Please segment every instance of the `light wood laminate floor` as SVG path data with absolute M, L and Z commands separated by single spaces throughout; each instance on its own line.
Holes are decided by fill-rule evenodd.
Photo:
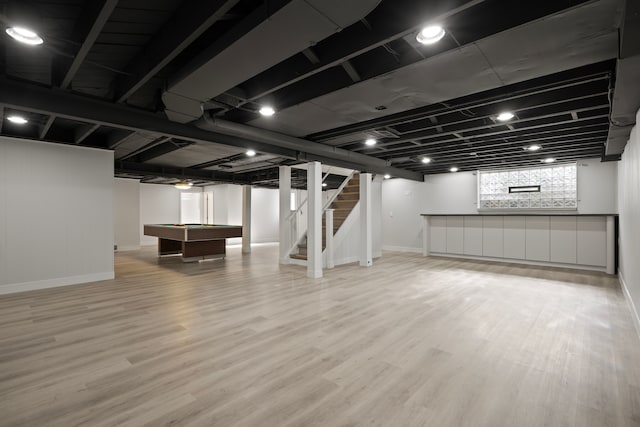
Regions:
M 640 344 L 616 279 L 604 274 L 448 259 L 387 252 L 369 268 L 349 266 L 332 269 L 320 280 L 308 280 L 301 266 L 277 266 L 277 246 L 260 246 L 248 257 L 231 248 L 225 261 L 185 264 L 178 258 L 157 260 L 154 248 L 116 254 L 116 280 L 0 297 L 0 426 L 330 426 L 373 425 L 396 426 L 640 426 Z

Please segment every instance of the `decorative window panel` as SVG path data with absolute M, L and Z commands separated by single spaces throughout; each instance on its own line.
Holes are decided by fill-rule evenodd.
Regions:
M 499 171 L 482 171 L 478 172 L 479 188 L 479 209 L 577 209 L 577 172 L 576 163 L 570 164 L 540 167 L 525 169 L 518 169 Z M 540 191 L 510 192 L 509 188 L 522 187 L 538 187 Z

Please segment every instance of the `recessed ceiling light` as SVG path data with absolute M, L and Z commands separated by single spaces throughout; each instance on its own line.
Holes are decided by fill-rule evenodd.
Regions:
M 43 43 L 43 39 L 35 32 L 30 30 L 23 27 L 10 27 L 5 30 L 8 35 L 17 41 L 25 44 L 32 45 L 39 45 Z
M 429 164 L 431 162 L 431 158 L 427 157 L 423 157 L 421 160 L 421 162 L 425 164 Z
M 193 185 L 193 183 L 189 182 L 180 182 L 175 184 L 175 187 L 181 190 L 190 189 Z
M 326 183 L 322 183 L 322 187 L 327 187 L 328 184 Z
M 542 163 L 553 163 L 557 160 L 554 158 L 548 157 L 550 158 L 546 158 L 540 161 L 544 162 Z
M 256 155 L 256 151 L 249 149 L 251 150 L 247 150 L 246 153 L 247 156 L 252 157 Z
M 384 179 L 390 179 L 391 177 L 391 175 L 387 174 L 385 174 L 384 177 Z
M 372 146 L 376 144 L 378 142 L 375 139 L 371 138 L 370 138 L 366 140 L 365 143 L 368 146 Z
M 458 172 L 459 170 L 459 168 L 457 167 L 451 167 L 450 170 L 450 172 Z
M 542 146 L 535 144 L 534 144 L 525 147 L 523 148 L 527 151 L 534 152 L 541 150 L 539 149 L 542 149 Z
M 28 123 L 28 120 L 25 118 L 21 116 L 16 115 L 12 115 L 7 117 L 7 120 L 13 123 L 18 124 L 24 124 Z
M 435 25 L 425 27 L 417 34 L 416 39 L 418 42 L 424 45 L 428 45 L 433 44 L 439 41 L 444 37 L 446 33 L 444 29 L 441 26 Z
M 515 116 L 513 113 L 509 112 L 502 112 L 495 118 L 499 121 L 503 121 L 502 122 L 508 121 L 514 118 Z
M 262 116 L 269 117 L 274 115 L 275 113 L 275 111 L 273 107 L 267 106 L 263 106 L 259 111 L 259 112 Z

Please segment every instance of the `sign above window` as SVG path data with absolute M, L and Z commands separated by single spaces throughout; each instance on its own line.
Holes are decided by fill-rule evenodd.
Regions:
M 512 210 L 517 209 L 552 209 L 577 210 L 577 172 L 576 163 L 569 164 L 530 168 L 495 171 L 478 171 L 478 205 L 480 209 Z

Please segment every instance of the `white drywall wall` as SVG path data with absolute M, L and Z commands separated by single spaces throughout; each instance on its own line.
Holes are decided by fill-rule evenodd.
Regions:
M 113 191 L 113 152 L 108 151 L 5 137 L 0 137 L 0 293 L 9 293 L 114 278 L 113 257 L 114 234 Z
M 143 224 L 179 223 L 180 219 L 180 190 L 171 185 L 147 184 L 140 184 L 140 214 L 139 233 L 141 245 L 153 245 L 157 244 L 157 238 L 152 236 L 145 236 L 143 230 Z
M 140 180 L 132 179 L 114 178 L 114 242 L 118 250 L 131 250 L 140 248 L 140 236 L 139 232 L 140 222 Z

